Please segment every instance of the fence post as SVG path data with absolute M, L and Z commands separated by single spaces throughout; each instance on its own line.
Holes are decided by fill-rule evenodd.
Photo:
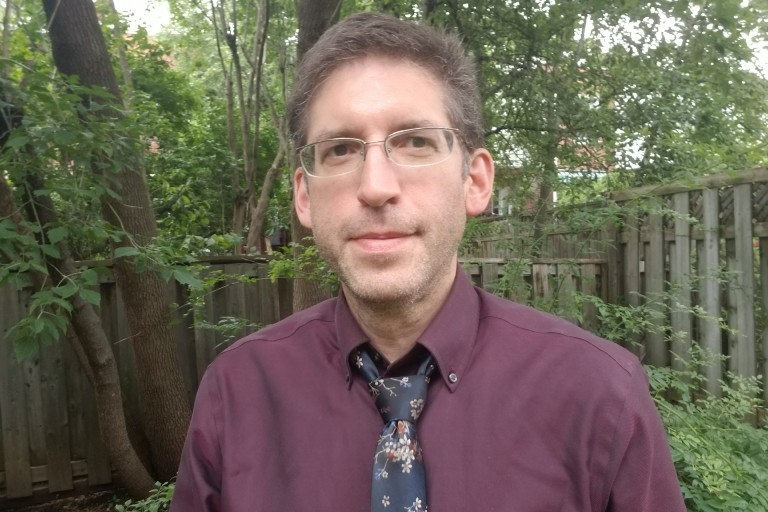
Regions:
M 0 309 L 3 313 L 1 322 L 0 341 L 0 409 L 2 409 L 2 439 L 6 480 L 6 495 L 10 498 L 30 496 L 32 492 L 32 483 L 29 448 L 29 440 L 27 414 L 25 403 L 25 392 L 21 366 L 17 361 L 12 337 L 8 333 L 11 326 L 18 320 L 20 315 L 19 306 L 21 299 L 15 289 L 10 284 L 0 288 Z
M 638 307 L 640 304 L 640 231 L 637 217 L 630 211 L 630 218 L 627 219 L 625 232 L 626 240 L 624 255 L 624 266 L 625 284 L 624 291 L 626 304 L 631 307 Z M 625 344 L 642 360 L 644 356 L 644 348 L 641 343 L 642 339 L 642 334 L 634 334 L 630 340 L 620 340 Z
M 673 206 L 676 214 L 675 221 L 675 234 L 674 241 L 670 255 L 670 278 L 673 288 L 671 310 L 672 344 L 672 367 L 680 371 L 690 359 L 692 323 L 690 270 L 691 264 L 691 225 L 688 219 L 690 207 L 688 192 L 681 192 L 673 195 Z
M 648 225 L 649 231 L 649 242 L 645 260 L 645 268 L 646 288 L 651 314 L 651 320 L 658 328 L 650 329 L 646 335 L 647 362 L 656 366 L 667 366 L 669 357 L 669 351 L 666 344 L 664 328 L 659 328 L 666 323 L 666 316 L 664 312 L 664 281 L 665 271 L 664 248 L 663 215 L 657 212 L 649 213 Z
M 760 269 L 762 296 L 762 302 L 764 314 L 768 308 L 768 237 L 762 237 L 759 239 Z M 768 377 L 768 327 L 763 332 L 762 340 L 763 358 L 763 366 L 761 374 L 763 375 L 763 393 L 764 403 L 768 405 L 768 383 L 765 382 Z
M 754 311 L 754 253 L 752 231 L 752 197 L 750 184 L 735 185 L 733 190 L 734 202 L 734 254 L 733 267 L 729 268 L 732 278 L 732 290 L 735 301 L 733 308 L 735 333 L 730 362 L 731 368 L 735 373 L 747 377 L 753 377 L 756 371 L 755 334 Z
M 701 278 L 700 288 L 704 317 L 700 319 L 701 346 L 716 356 L 721 354 L 720 303 L 719 248 L 720 241 L 719 232 L 719 189 L 706 189 L 702 192 L 703 204 L 703 242 L 699 256 L 699 274 Z M 722 377 L 721 362 L 717 359 L 704 369 L 707 391 L 715 395 L 719 395 L 721 391 L 719 382 Z

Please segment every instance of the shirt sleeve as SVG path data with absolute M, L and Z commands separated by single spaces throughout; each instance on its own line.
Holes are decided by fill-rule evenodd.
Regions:
M 611 484 L 606 512 L 685 512 L 686 508 L 671 456 L 669 446 L 661 419 L 650 395 L 647 377 L 639 363 L 634 374 L 626 403 L 618 424 L 613 454 L 615 473 Z
M 222 475 L 219 424 L 221 399 L 214 372 L 209 368 L 201 381 L 196 398 L 191 421 L 183 449 L 174 493 L 170 507 L 170 512 L 221 512 L 221 487 Z

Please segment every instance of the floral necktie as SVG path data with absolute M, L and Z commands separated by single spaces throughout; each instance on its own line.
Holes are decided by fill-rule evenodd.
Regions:
M 362 375 L 367 379 L 378 410 L 385 424 L 377 445 L 373 467 L 371 512 L 423 512 L 427 512 L 426 489 L 426 481 L 421 447 L 416 438 L 415 424 L 424 407 L 430 375 L 435 368 L 431 355 L 422 363 L 417 375 L 393 378 L 381 378 L 374 363 L 366 351 L 360 349 L 355 356 L 355 363 Z

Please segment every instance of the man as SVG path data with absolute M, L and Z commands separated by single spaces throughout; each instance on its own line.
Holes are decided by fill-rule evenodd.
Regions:
M 661 423 L 651 400 L 642 368 L 633 355 L 566 322 L 493 296 L 473 287 L 457 265 L 457 251 L 467 216 L 483 212 L 491 194 L 495 168 L 484 145 L 475 71 L 454 36 L 379 14 L 357 14 L 330 29 L 308 53 L 298 71 L 288 117 L 302 165 L 294 174 L 295 206 L 301 223 L 312 228 L 318 249 L 338 273 L 342 282 L 340 295 L 249 336 L 227 349 L 211 364 L 201 383 L 179 473 L 172 510 L 176 512 L 218 511 L 222 512 L 412 510 L 452 511 L 580 512 L 617 511 L 677 512 L 685 510 Z M 410 402 L 416 421 L 382 419 L 380 398 L 411 390 L 411 383 L 427 394 Z M 396 506 L 401 493 L 382 486 L 401 479 L 421 493 Z

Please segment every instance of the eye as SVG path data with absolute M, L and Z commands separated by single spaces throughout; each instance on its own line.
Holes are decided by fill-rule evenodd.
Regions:
M 415 148 L 422 148 L 430 145 L 429 141 L 424 137 L 415 135 L 407 138 L 406 145 Z
M 352 152 L 353 152 L 351 147 L 350 149 L 350 145 L 345 143 L 346 144 L 336 144 L 329 149 L 328 154 L 330 155 L 339 157 L 347 155 Z
M 440 135 L 438 131 L 429 129 L 422 129 L 417 131 L 404 133 L 394 137 L 388 142 L 393 151 L 399 152 L 420 151 L 418 152 L 428 151 L 432 152 L 440 150 Z
M 320 145 L 318 153 L 322 164 L 331 165 L 336 164 L 354 157 L 360 152 L 359 143 L 355 141 L 347 140 L 331 140 Z

